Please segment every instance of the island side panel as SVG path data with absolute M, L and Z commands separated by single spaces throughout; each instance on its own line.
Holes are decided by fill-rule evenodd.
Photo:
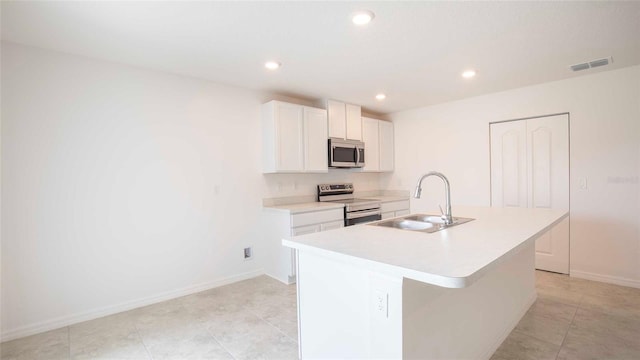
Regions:
M 323 358 L 400 358 L 402 354 L 402 279 L 371 272 L 360 266 L 353 266 L 347 262 L 332 260 L 310 252 L 298 251 L 298 281 L 299 337 L 300 354 L 302 359 Z
M 535 282 L 535 260 L 534 241 L 529 241 L 528 245 L 479 279 L 469 287 L 457 289 L 445 288 L 405 279 L 403 285 L 403 359 L 489 359 L 502 342 L 509 334 L 536 299 Z

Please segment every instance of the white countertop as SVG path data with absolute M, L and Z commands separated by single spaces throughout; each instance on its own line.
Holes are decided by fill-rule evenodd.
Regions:
M 288 212 L 292 214 L 319 211 L 326 210 L 343 208 L 344 204 L 340 203 L 326 202 L 309 202 L 307 203 L 302 203 L 282 205 L 268 206 L 263 206 L 264 209 L 277 211 Z
M 409 196 L 405 196 L 387 195 L 377 195 L 375 196 L 356 196 L 359 198 L 364 198 L 369 199 L 378 200 L 381 202 L 391 202 L 398 201 L 409 200 Z
M 288 204 L 282 205 L 264 206 L 264 209 L 287 212 L 292 214 L 308 212 L 327 210 L 345 207 L 344 203 L 335 202 L 303 202 L 305 203 Z M 396 201 L 409 200 L 409 196 L 381 195 L 377 195 L 373 196 L 362 196 L 358 198 L 377 200 L 381 202 L 391 202 Z
M 453 217 L 468 217 L 476 220 L 431 234 L 426 233 L 365 224 L 284 239 L 282 245 L 303 251 L 307 251 L 338 260 L 347 262 L 391 275 L 396 275 L 439 286 L 453 288 L 459 288 L 468 286 L 490 269 L 521 249 L 528 241 L 532 241 L 540 234 L 546 231 L 566 217 L 569 212 L 562 210 L 513 208 L 493 208 L 453 207 Z

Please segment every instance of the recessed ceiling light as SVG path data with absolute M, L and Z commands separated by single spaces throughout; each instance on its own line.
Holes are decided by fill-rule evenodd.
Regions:
M 269 69 L 270 70 L 275 70 L 281 67 L 281 63 L 273 61 L 269 61 L 265 63 L 265 68 Z
M 376 16 L 373 12 L 366 10 L 355 12 L 352 17 L 352 22 L 357 25 L 365 25 L 369 23 Z
M 374 97 L 378 100 L 381 101 L 385 99 L 386 97 L 386 95 L 381 93 L 379 94 L 378 94 Z
M 462 77 L 467 78 L 471 78 L 475 76 L 476 75 L 476 71 L 474 70 L 467 70 L 462 73 Z

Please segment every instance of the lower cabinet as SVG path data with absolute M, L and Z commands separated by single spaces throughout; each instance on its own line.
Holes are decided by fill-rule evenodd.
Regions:
M 288 237 L 308 234 L 340 228 L 344 226 L 344 208 L 338 208 L 334 209 L 291 214 L 288 211 L 265 208 L 264 212 L 265 246 L 265 252 L 266 256 L 265 263 L 265 272 L 270 276 L 284 283 L 289 284 L 295 283 L 296 279 L 296 267 L 295 250 L 287 248 L 282 245 L 282 239 Z
M 406 215 L 410 214 L 410 205 L 409 200 L 402 200 L 400 201 L 382 202 L 381 205 L 382 220 Z

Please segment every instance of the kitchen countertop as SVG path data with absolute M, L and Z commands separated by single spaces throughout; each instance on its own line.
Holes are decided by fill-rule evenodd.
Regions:
M 386 195 L 369 196 L 366 196 L 362 195 L 364 196 L 355 196 L 358 198 L 362 198 L 369 199 L 378 200 L 381 202 L 389 202 L 400 201 L 409 200 L 409 196 Z
M 277 211 L 286 212 L 293 214 L 326 210 L 337 209 L 344 208 L 344 204 L 340 203 L 324 202 L 310 202 L 306 203 L 302 203 L 281 205 L 269 206 L 265 206 L 262 208 L 269 210 Z
M 434 285 L 451 288 L 460 288 L 469 286 L 487 271 L 516 253 L 529 241 L 533 241 L 540 234 L 548 230 L 568 215 L 568 211 L 547 209 L 454 207 L 452 212 L 455 217 L 468 217 L 476 220 L 431 234 L 378 226 L 367 224 L 283 239 L 282 245 L 303 251 L 308 251 L 327 257 L 365 267 L 375 271 L 408 278 Z
M 288 212 L 292 214 L 326 210 L 335 209 L 344 207 L 344 203 L 334 202 L 319 202 L 301 202 L 299 203 L 263 206 L 264 209 L 277 211 Z M 355 198 L 378 200 L 382 203 L 387 202 L 409 200 L 409 196 L 395 195 L 357 195 L 356 193 Z

